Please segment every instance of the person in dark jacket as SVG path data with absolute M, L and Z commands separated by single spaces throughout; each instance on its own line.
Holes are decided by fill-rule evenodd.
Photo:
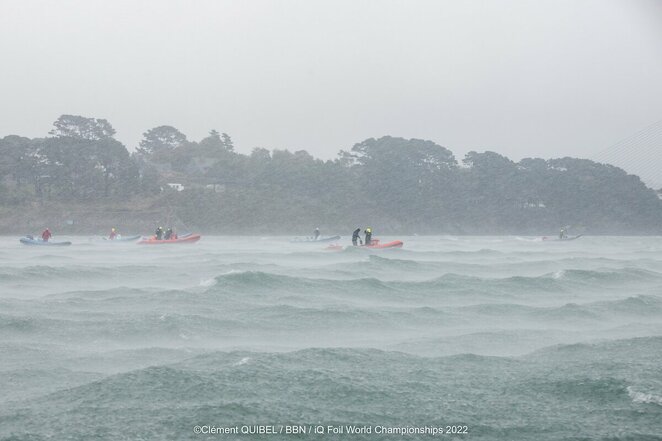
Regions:
M 358 228 L 353 232 L 352 237 L 352 242 L 353 246 L 357 246 L 357 242 L 361 242 L 361 246 L 363 243 L 361 240 L 360 235 L 361 230 L 362 229 Z

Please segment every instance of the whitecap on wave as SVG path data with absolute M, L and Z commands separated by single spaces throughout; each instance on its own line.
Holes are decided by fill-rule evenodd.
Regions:
M 559 271 L 555 271 L 552 275 L 553 279 L 560 279 L 564 277 L 566 273 L 565 270 L 557 270 Z
M 208 279 L 201 279 L 199 283 L 200 288 L 201 287 L 210 287 L 216 285 L 218 282 L 217 278 L 212 278 Z M 217 277 L 220 277 L 235 274 L 240 274 L 245 272 L 245 271 L 233 269 L 229 271 L 224 273 Z
M 662 406 L 662 397 L 651 393 L 647 393 L 641 392 L 635 390 L 630 386 L 628 386 L 627 389 L 628 394 L 633 402 L 637 403 L 650 404 L 654 404 Z
M 250 357 L 243 357 L 242 359 L 232 365 L 237 366 L 247 364 L 250 359 Z
M 213 278 L 209 279 L 204 279 L 200 280 L 199 286 L 204 287 L 210 287 L 216 284 L 218 282 Z

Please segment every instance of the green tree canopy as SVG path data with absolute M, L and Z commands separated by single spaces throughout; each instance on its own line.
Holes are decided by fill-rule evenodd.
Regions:
M 192 225 L 216 231 L 227 226 L 232 232 L 283 232 L 288 227 L 305 229 L 329 224 L 343 231 L 370 224 L 380 231 L 428 233 L 502 233 L 550 232 L 564 225 L 582 225 L 590 232 L 662 232 L 662 201 L 637 178 L 616 167 L 576 158 L 539 159 L 530 157 L 517 162 L 495 152 L 468 152 L 460 167 L 451 151 L 431 141 L 387 136 L 367 139 L 342 152 L 333 160 L 320 160 L 303 151 L 255 149 L 248 155 L 236 152 L 229 136 L 214 130 L 198 142 L 192 142 L 172 126 L 160 126 L 146 132 L 138 153 L 131 156 L 124 146 L 112 137 L 113 130 L 108 121 L 64 115 L 56 121 L 52 137 L 30 139 L 12 135 L 0 139 L 0 205 L 50 199 L 65 204 L 71 201 L 125 200 L 138 193 L 147 206 L 159 208 L 167 197 L 167 206 Z M 181 183 L 185 189 L 182 193 L 169 190 L 167 183 Z
M 166 151 L 169 151 L 181 147 L 187 143 L 187 137 L 177 129 L 171 126 L 163 125 L 151 129 L 143 134 L 143 138 L 139 145 L 138 151 L 143 154 L 150 155 Z
M 61 115 L 53 124 L 55 128 L 48 133 L 57 137 L 67 137 L 90 140 L 99 140 L 113 137 L 116 133 L 113 127 L 107 120 L 91 118 L 75 115 Z

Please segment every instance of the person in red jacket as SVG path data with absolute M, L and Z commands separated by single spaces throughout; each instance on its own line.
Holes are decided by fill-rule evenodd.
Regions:
M 47 243 L 52 236 L 52 234 L 49 229 L 49 228 L 46 228 L 43 232 L 41 236 L 43 241 Z
M 111 232 L 109 236 L 109 239 L 112 240 L 116 239 L 117 235 L 118 235 L 115 228 L 113 228 L 112 227 Z

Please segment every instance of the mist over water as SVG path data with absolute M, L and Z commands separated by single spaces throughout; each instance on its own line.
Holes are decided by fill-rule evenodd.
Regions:
M 526 237 L 380 237 L 405 241 L 404 248 L 377 252 L 354 249 L 327 252 L 321 244 L 295 244 L 282 237 L 204 237 L 198 244 L 166 247 L 94 243 L 83 237 L 69 238 L 75 245 L 63 248 L 22 247 L 15 238 L 0 238 L 0 440 L 47 439 L 206 439 L 192 432 L 194 425 L 301 424 L 468 425 L 466 439 L 541 440 L 574 439 L 662 439 L 662 237 L 586 237 L 570 242 L 548 242 Z

